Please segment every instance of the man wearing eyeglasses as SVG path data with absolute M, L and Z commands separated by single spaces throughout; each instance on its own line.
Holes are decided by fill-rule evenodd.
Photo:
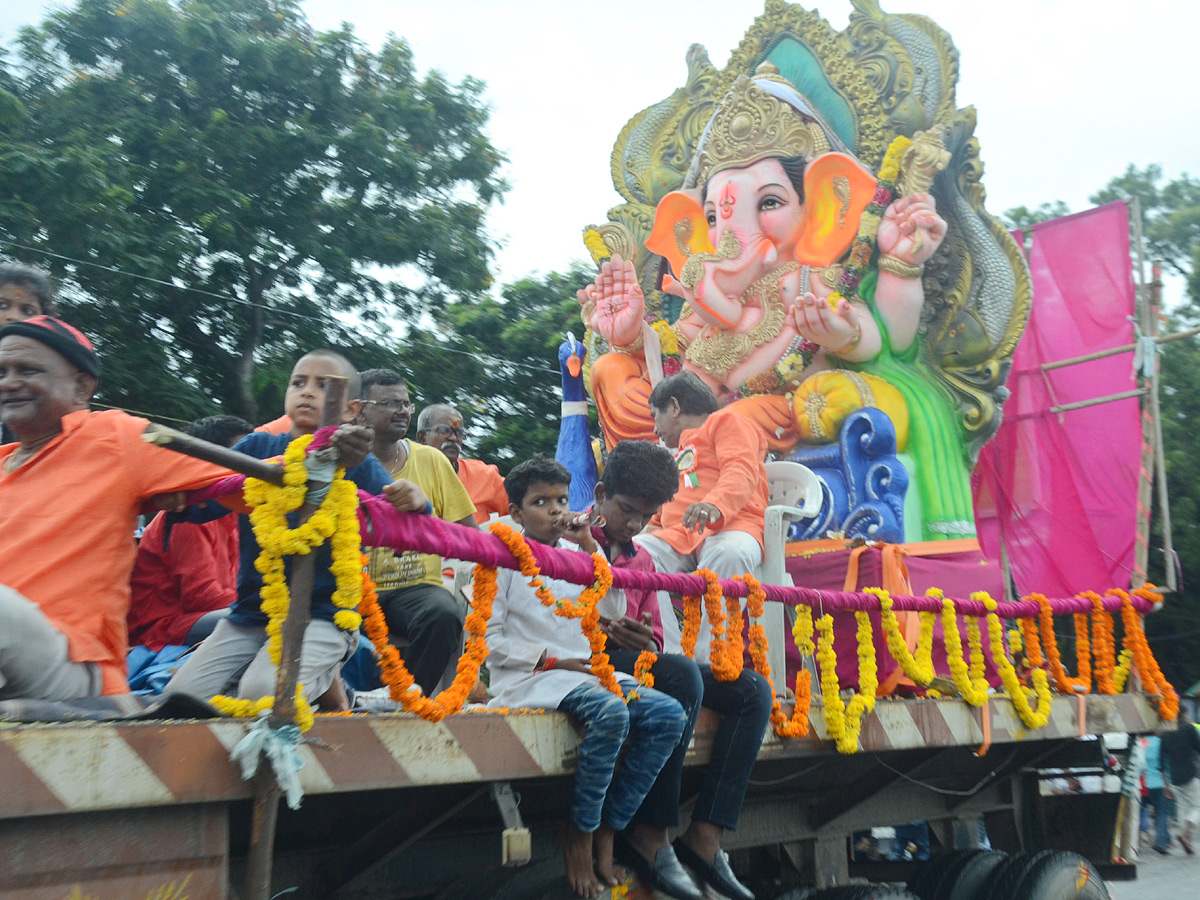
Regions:
M 380 603 L 391 634 L 406 637 L 410 645 L 403 655 L 410 672 L 426 695 L 432 694 L 450 661 L 459 655 L 463 621 L 459 605 L 442 584 L 442 560 L 439 556 L 408 551 L 399 554 L 389 548 L 375 548 L 370 551 L 369 572 L 376 583 Z M 446 456 L 431 447 L 405 439 L 414 410 L 406 382 L 399 373 L 386 369 L 374 369 L 362 372 L 362 423 L 374 429 L 374 454 L 395 479 L 402 479 L 421 489 L 432 508 L 432 513 L 442 519 L 475 527 L 474 506 Z
M 502 516 L 507 514 L 509 502 L 503 479 L 496 466 L 481 461 L 462 457 L 462 443 L 465 436 L 464 420 L 458 410 L 446 404 L 435 404 L 423 409 L 417 423 L 417 438 L 421 443 L 440 450 L 452 464 L 475 507 L 475 522 L 485 524 L 493 512 Z

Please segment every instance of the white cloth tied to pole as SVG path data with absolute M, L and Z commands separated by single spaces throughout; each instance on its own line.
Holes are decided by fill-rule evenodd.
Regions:
M 250 780 L 257 772 L 261 758 L 264 754 L 274 770 L 277 783 L 285 795 L 289 809 L 299 809 L 304 792 L 298 776 L 304 762 L 297 749 L 302 740 L 299 728 L 291 724 L 272 729 L 268 713 L 264 712 L 253 723 L 231 753 L 231 761 L 240 764 L 243 780 Z
M 322 503 L 329 490 L 329 486 L 333 482 L 338 460 L 338 450 L 334 447 L 329 446 L 308 454 L 305 458 L 305 465 L 308 472 L 308 482 L 320 484 L 320 488 L 308 492 L 305 502 L 318 506 Z
M 1135 343 L 1133 365 L 1135 375 L 1148 379 L 1154 377 L 1156 366 L 1156 355 L 1158 351 L 1158 346 L 1154 338 L 1142 334 L 1139 323 L 1130 315 L 1128 319 L 1132 322 L 1135 335 Z

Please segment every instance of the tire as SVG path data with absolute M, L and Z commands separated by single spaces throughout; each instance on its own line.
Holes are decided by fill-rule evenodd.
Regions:
M 978 851 L 957 850 L 945 852 L 932 857 L 923 864 L 907 885 L 907 890 L 922 900 L 937 900 L 941 886 L 952 873 L 956 873 L 963 862 Z
M 906 890 L 889 886 L 843 886 L 820 889 L 805 888 L 788 891 L 774 900 L 919 900 L 915 895 Z
M 1072 900 L 1108 900 L 1109 895 L 1100 875 L 1090 862 L 1078 854 L 1067 852 L 1051 852 L 1028 867 L 1014 895 L 1014 900 L 1059 900 L 1066 897 Z
M 1000 851 L 979 851 L 963 861 L 952 877 L 945 880 L 939 889 L 936 900 L 981 900 L 989 889 L 992 878 L 1009 859 L 1008 854 Z
M 1014 900 L 1019 887 L 1028 872 L 1039 865 L 1044 858 L 1053 855 L 1054 851 L 1044 850 L 1012 855 L 995 870 L 990 880 L 990 884 L 979 894 L 979 900 Z

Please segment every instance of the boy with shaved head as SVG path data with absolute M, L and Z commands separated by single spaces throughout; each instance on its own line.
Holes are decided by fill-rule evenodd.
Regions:
M 276 671 L 267 651 L 266 617 L 261 608 L 262 577 L 254 565 L 260 550 L 247 515 L 239 518 L 240 566 L 236 601 L 206 641 L 191 655 L 165 688 L 165 692 L 180 692 L 206 699 L 233 689 L 238 697 L 252 700 L 275 693 Z M 350 425 L 362 408 L 360 374 L 343 355 L 325 348 L 307 353 L 295 364 L 285 396 L 285 412 L 292 424 L 290 432 L 279 434 L 255 432 L 234 445 L 235 450 L 264 460 L 281 456 L 291 441 L 319 429 L 327 382 L 332 377 L 347 378 L 346 400 L 339 419 L 343 423 L 333 438 L 348 479 L 367 492 L 378 495 L 392 481 L 387 471 L 370 453 L 372 433 L 368 428 Z M 357 648 L 357 632 L 345 632 L 334 624 L 332 557 L 327 543 L 318 548 L 312 595 L 312 619 L 305 632 L 299 674 L 306 698 L 312 703 L 332 687 L 342 665 Z M 290 579 L 291 559 L 284 563 Z

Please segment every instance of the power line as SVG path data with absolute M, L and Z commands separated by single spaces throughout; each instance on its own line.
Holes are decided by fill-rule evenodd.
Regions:
M 144 411 L 134 410 L 118 406 L 111 405 L 92 400 L 90 405 L 104 408 L 105 409 L 121 411 L 133 415 L 154 420 L 162 420 L 180 423 L 186 425 L 191 423 L 191 421 Z
M 97 269 L 130 278 L 145 281 L 176 290 L 194 293 L 232 303 L 264 310 L 273 314 L 289 316 L 307 321 L 331 323 L 344 328 L 345 324 L 328 314 L 312 315 L 258 303 L 230 295 L 213 292 L 187 285 L 183 285 L 150 276 L 131 272 L 115 267 L 76 258 L 0 238 L 0 245 L 40 254 L 60 260 Z M 508 360 L 494 355 L 448 347 L 408 335 L 404 339 L 409 343 L 448 353 L 457 354 L 536 372 L 558 375 L 560 370 L 548 367 Z

